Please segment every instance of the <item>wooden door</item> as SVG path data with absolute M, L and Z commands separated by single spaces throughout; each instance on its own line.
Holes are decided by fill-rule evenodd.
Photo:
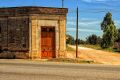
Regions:
M 42 27 L 41 30 L 41 57 L 44 58 L 55 58 L 55 28 L 53 27 Z

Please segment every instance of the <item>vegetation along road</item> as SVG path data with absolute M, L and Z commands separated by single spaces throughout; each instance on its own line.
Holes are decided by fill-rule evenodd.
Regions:
M 22 60 L 24 61 L 18 60 L 0 60 L 0 80 L 120 80 L 120 66 L 103 65 L 99 65 L 93 64 L 95 65 L 85 64 L 81 64 L 65 63 L 48 62 L 31 61 L 30 61 Z

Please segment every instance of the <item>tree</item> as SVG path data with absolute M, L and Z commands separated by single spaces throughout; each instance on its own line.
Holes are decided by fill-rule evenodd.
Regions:
M 105 48 L 112 47 L 114 44 L 117 32 L 116 27 L 113 20 L 112 19 L 112 15 L 109 11 L 105 16 L 101 24 L 101 30 L 103 30 L 103 35 L 101 45 L 102 48 Z
M 94 34 L 90 35 L 87 39 L 87 43 L 94 45 L 97 44 L 97 36 Z
M 116 42 L 120 42 L 120 27 L 117 31 L 117 33 Z
M 66 40 L 66 44 L 69 44 L 74 45 L 75 43 L 75 42 L 74 38 L 70 35 L 66 35 L 67 39 Z
M 86 41 L 79 39 L 78 40 L 78 45 L 82 44 L 86 44 Z M 75 42 L 76 44 L 76 39 Z
M 101 44 L 102 40 L 102 39 L 99 35 L 97 38 L 97 44 Z
M 79 39 L 78 40 L 78 44 L 86 44 L 86 41 Z

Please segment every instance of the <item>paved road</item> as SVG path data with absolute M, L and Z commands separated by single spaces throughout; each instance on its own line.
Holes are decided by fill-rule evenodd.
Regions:
M 0 80 L 120 80 L 120 66 L 104 65 L 93 65 L 83 64 L 61 63 L 47 62 L 31 61 L 26 61 L 22 60 L 24 61 L 16 60 L 0 60 Z

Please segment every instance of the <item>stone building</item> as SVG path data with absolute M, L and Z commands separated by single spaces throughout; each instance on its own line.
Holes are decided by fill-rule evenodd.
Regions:
M 41 7 L 32 6 L 29 6 L 25 7 L 16 7 L 0 8 L 0 45 L 1 53 L 4 52 L 11 52 L 8 54 L 11 54 L 13 52 L 16 57 L 16 53 L 25 53 L 21 55 L 26 55 L 30 58 L 58 58 L 65 57 L 66 43 L 66 17 L 68 10 L 67 8 L 59 8 Z

